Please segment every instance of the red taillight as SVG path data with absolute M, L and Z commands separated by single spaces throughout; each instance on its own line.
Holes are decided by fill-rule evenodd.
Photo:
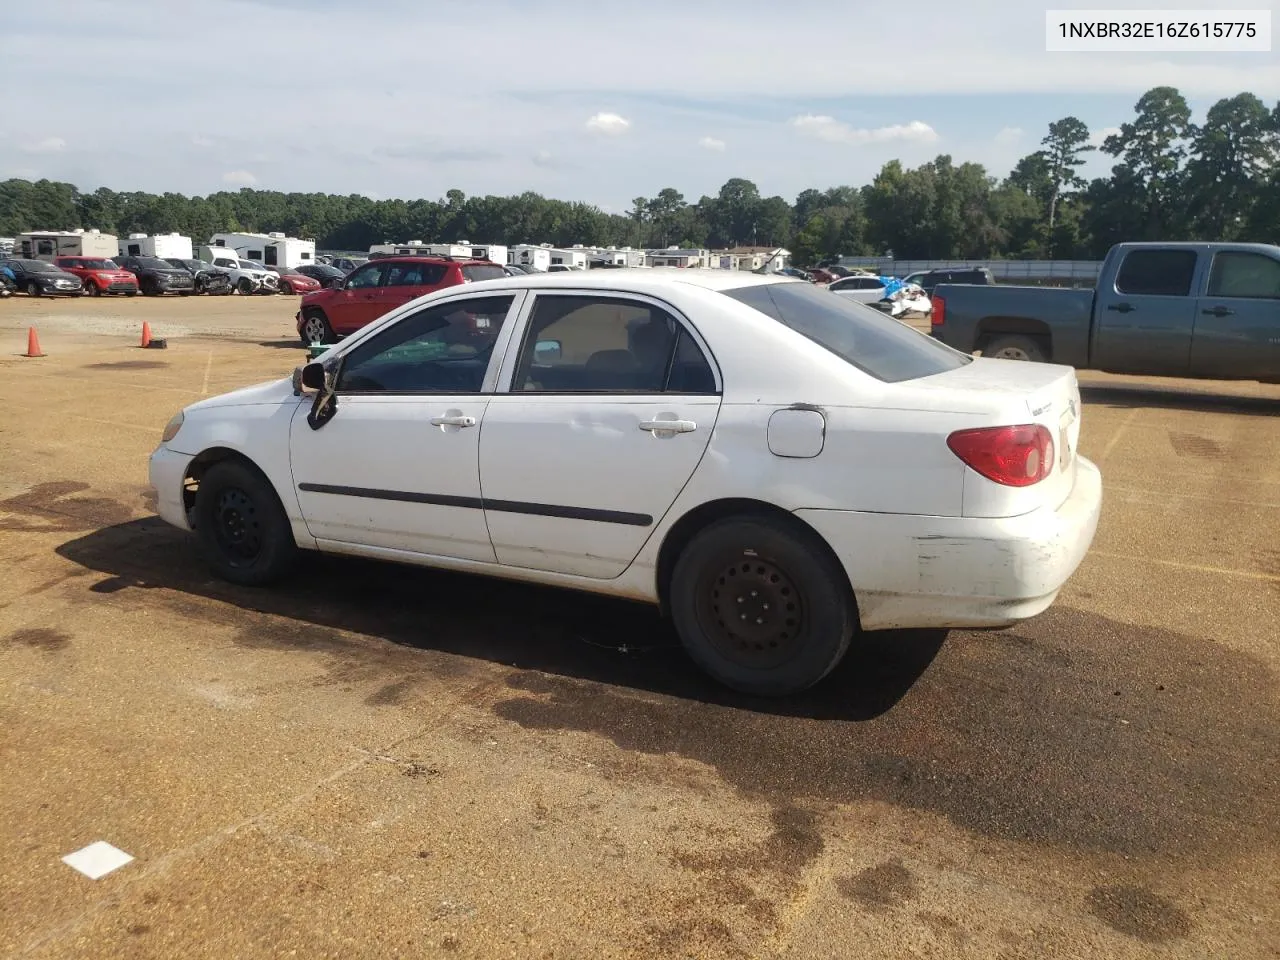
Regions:
M 966 464 L 984 477 L 1000 484 L 1017 487 L 1030 486 L 1046 478 L 1052 470 L 1054 459 L 1054 441 L 1049 429 L 1039 424 L 969 429 L 952 433 L 947 440 L 948 447 Z
M 945 299 L 935 295 L 930 298 L 932 306 L 930 317 L 931 321 L 931 326 L 940 326 L 944 324 L 945 320 Z

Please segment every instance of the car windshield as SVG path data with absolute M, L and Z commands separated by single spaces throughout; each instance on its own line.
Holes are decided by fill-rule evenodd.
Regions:
M 243 269 L 250 269 L 260 271 L 264 271 L 266 268 L 261 264 L 254 261 L 244 260 L 239 260 L 239 266 Z
M 780 282 L 723 290 L 723 294 L 780 322 L 835 354 L 858 369 L 883 382 L 899 382 L 933 375 L 961 367 L 972 360 L 875 309 L 804 282 Z
M 282 276 L 297 275 L 301 275 L 298 270 L 286 267 L 277 266 L 272 268 L 279 274 Z
M 91 270 L 113 270 L 118 269 L 118 265 L 113 261 L 109 259 L 84 259 L 68 265 Z
M 19 263 L 26 272 L 64 272 L 59 268 L 45 261 L 36 260 L 22 259 L 13 262 Z
M 501 266 L 494 265 L 472 265 L 462 267 L 463 276 L 468 280 L 475 282 L 503 278 L 508 276 Z
M 138 265 L 144 268 L 154 269 L 169 270 L 173 269 L 172 265 L 158 258 L 150 257 L 137 257 L 136 261 Z

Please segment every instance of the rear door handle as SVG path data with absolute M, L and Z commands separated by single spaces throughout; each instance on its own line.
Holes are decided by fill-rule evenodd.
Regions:
M 652 420 L 640 422 L 639 428 L 644 431 L 654 433 L 684 433 L 696 430 L 696 422 L 688 420 Z
M 1132 312 L 1135 309 L 1132 305 L 1126 302 L 1115 304 L 1109 304 L 1107 307 L 1108 310 L 1124 313 Z
M 463 415 L 455 416 L 441 416 L 431 418 L 430 424 L 438 426 L 474 427 L 477 421 L 475 417 Z
M 1228 308 L 1219 305 L 1211 309 L 1205 309 L 1200 312 L 1205 315 L 1209 315 L 1218 317 L 1222 317 L 1235 314 L 1234 311 Z

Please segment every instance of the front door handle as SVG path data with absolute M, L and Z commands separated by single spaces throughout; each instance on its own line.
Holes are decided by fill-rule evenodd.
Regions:
M 430 425 L 441 426 L 472 427 L 476 425 L 476 418 L 471 416 L 461 415 L 445 416 L 434 417 L 430 419 Z
M 653 433 L 685 433 L 694 431 L 696 427 L 696 422 L 688 420 L 650 420 L 639 423 L 639 429 Z
M 1124 313 L 1132 312 L 1135 309 L 1132 305 L 1126 302 L 1115 304 L 1111 304 L 1107 306 L 1108 310 Z
M 1205 315 L 1209 315 L 1217 317 L 1223 317 L 1234 314 L 1233 310 L 1220 305 L 1214 307 L 1211 309 L 1205 309 L 1200 312 Z

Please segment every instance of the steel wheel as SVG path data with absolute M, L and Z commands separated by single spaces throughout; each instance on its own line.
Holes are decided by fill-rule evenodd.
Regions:
M 263 544 L 263 531 L 258 509 L 252 498 L 238 487 L 228 487 L 221 490 L 216 506 L 214 534 L 219 548 L 229 562 L 236 565 L 253 563 L 261 552 Z
M 806 625 L 801 593 L 787 572 L 771 561 L 738 556 L 717 572 L 703 578 L 699 585 L 697 611 L 699 623 L 712 646 L 726 659 L 747 668 L 765 670 L 782 665 L 797 654 Z
M 83 283 L 82 290 L 83 294 L 91 296 L 98 296 L 101 294 L 101 290 L 95 282 L 91 281 L 86 281 Z

